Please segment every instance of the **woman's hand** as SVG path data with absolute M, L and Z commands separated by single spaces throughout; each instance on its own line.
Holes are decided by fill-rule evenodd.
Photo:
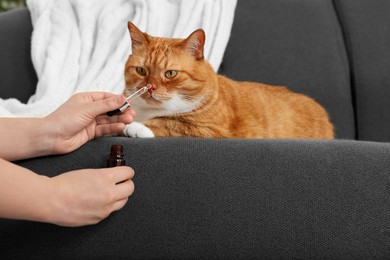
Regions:
M 49 204 L 51 209 L 45 221 L 62 226 L 79 226 L 95 224 L 101 221 L 114 211 L 121 209 L 126 203 L 129 196 L 134 192 L 134 184 L 131 180 L 135 172 L 129 167 L 117 167 L 102 169 L 87 169 L 68 172 L 57 176 L 50 179 L 52 197 L 51 195 Z
M 133 169 L 125 166 L 99 169 L 89 169 L 77 170 L 64 173 L 51 178 L 43 175 L 39 175 L 27 169 L 11 163 L 0 158 L 0 169 L 2 169 L 0 176 L 0 218 L 18 219 L 43 222 L 64 226 L 78 226 L 89 225 L 97 223 L 108 216 L 114 211 L 121 209 L 126 203 L 129 196 L 134 192 L 134 184 L 132 180 L 134 173 Z
M 61 154 L 73 151 L 93 138 L 122 132 L 126 124 L 130 124 L 133 120 L 135 114 L 134 110 L 130 109 L 121 114 L 110 117 L 106 115 L 106 112 L 117 109 L 125 103 L 125 97 L 121 95 L 117 95 L 105 92 L 86 92 L 73 95 L 72 97 L 51 114 L 44 118 L 45 124 L 51 128 L 46 131 L 50 133 L 47 137 L 52 139 L 52 150 L 51 154 Z

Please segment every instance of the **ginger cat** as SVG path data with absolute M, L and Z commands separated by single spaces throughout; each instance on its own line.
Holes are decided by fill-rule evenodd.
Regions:
M 312 99 L 306 96 L 292 92 L 283 87 L 273 86 L 250 82 L 237 82 L 215 73 L 210 64 L 204 59 L 203 50 L 205 39 L 204 30 L 198 29 L 185 39 L 156 38 L 142 32 L 133 24 L 129 21 L 128 26 L 131 35 L 132 47 L 132 52 L 127 61 L 125 68 L 125 75 L 126 87 L 124 94 L 129 95 L 147 84 L 154 86 L 134 102 L 133 107 L 137 113 L 138 121 L 126 126 L 125 135 L 133 137 L 183 137 L 181 136 L 212 138 L 307 138 L 330 139 L 334 138 L 333 127 L 325 110 Z

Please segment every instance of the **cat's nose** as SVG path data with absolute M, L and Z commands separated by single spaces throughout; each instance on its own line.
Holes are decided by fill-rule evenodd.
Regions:
M 152 87 L 148 89 L 148 92 L 151 94 L 155 89 L 156 91 L 156 87 L 157 88 L 155 84 L 152 84 Z

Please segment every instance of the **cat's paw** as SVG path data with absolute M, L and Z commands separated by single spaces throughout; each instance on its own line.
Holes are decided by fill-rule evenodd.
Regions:
M 123 132 L 125 136 L 130 137 L 147 138 L 151 138 L 155 137 L 155 136 L 151 129 L 147 127 L 143 124 L 138 122 L 133 122 L 133 123 L 126 125 L 126 126 Z

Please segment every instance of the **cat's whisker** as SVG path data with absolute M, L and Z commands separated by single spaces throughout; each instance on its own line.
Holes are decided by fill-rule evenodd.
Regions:
M 166 91 L 162 92 L 152 92 L 151 95 L 154 99 L 161 101 L 164 101 L 169 100 L 173 98 L 173 95 Z
M 181 94 L 180 97 L 182 100 L 190 102 L 197 101 L 199 98 L 195 96 L 193 96 Z
M 137 87 L 140 85 L 141 81 L 137 81 L 137 82 L 127 87 L 126 88 L 123 94 L 126 96 L 129 96 L 137 91 Z

